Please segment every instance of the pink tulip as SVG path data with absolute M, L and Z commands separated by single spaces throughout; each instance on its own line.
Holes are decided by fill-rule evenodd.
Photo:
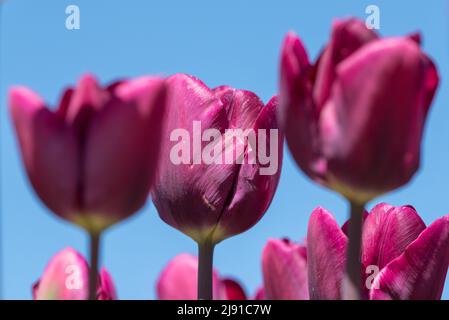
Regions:
M 449 262 L 449 215 L 442 217 L 427 227 L 413 208 L 409 206 L 395 207 L 385 204 L 378 204 L 365 219 L 363 226 L 362 249 L 362 289 L 364 299 L 440 299 L 444 284 Z M 313 212 L 309 222 L 307 242 L 307 248 L 309 291 L 311 299 L 340 299 L 345 260 L 345 253 L 348 240 L 344 231 L 340 228 L 332 215 L 322 208 L 317 208 Z
M 306 247 L 293 243 L 286 239 L 281 240 L 273 239 L 269 240 L 263 251 L 262 258 L 262 264 L 264 280 L 264 288 L 263 295 L 265 299 L 284 300 L 309 300 L 307 266 L 307 258 Z
M 161 300 L 197 300 L 198 259 L 194 256 L 187 254 L 182 254 L 175 257 L 165 268 L 160 275 L 157 284 L 157 298 Z M 239 283 L 234 280 L 220 277 L 215 269 L 213 275 L 214 299 L 219 300 L 246 300 L 246 295 Z
M 431 60 L 420 48 L 419 35 L 407 37 L 382 39 L 362 22 L 355 19 L 334 22 L 331 39 L 315 63 L 311 64 L 305 49 L 299 38 L 291 32 L 287 35 L 282 48 L 280 70 L 280 117 L 288 144 L 297 163 L 304 172 L 314 180 L 337 191 L 352 201 L 363 204 L 381 194 L 402 186 L 409 181 L 419 167 L 421 139 L 427 114 L 439 82 L 437 71 Z
M 88 297 L 88 265 L 84 257 L 72 248 L 66 248 L 52 257 L 43 274 L 33 287 L 33 300 L 86 300 Z M 104 268 L 100 271 L 97 293 L 97 300 L 115 300 L 117 297 L 113 281 L 108 272 Z
M 272 98 L 265 107 L 262 102 L 254 93 L 225 86 L 210 89 L 198 79 L 187 75 L 177 74 L 167 79 L 169 89 L 168 98 L 169 115 L 166 138 L 163 148 L 161 165 L 152 194 L 154 202 L 160 216 L 166 223 L 188 235 L 199 243 L 207 243 L 215 244 L 226 238 L 246 231 L 259 221 L 269 207 L 278 183 L 282 161 L 282 136 L 279 132 L 276 140 L 271 142 L 270 129 L 277 129 L 276 116 L 277 98 Z M 228 129 L 254 130 L 258 140 L 260 130 L 266 133 L 265 147 L 268 155 L 275 145 L 277 155 L 271 164 L 276 167 L 273 174 L 263 175 L 260 171 L 268 166 L 257 157 L 254 144 L 246 144 L 237 138 L 232 144 L 226 144 L 224 132 Z M 179 148 L 180 142 L 168 140 L 175 130 L 181 130 L 190 137 L 182 142 L 182 147 L 188 150 L 181 153 L 187 162 L 173 163 L 172 157 L 175 145 Z M 204 158 L 205 148 L 209 141 L 223 139 L 221 144 L 217 141 L 218 150 L 213 151 L 215 159 L 219 159 L 222 163 L 205 163 Z M 201 125 L 200 135 L 209 129 L 215 129 L 217 135 L 210 139 L 198 143 L 194 140 L 197 133 L 194 125 Z M 243 157 L 243 163 L 226 163 L 223 159 L 228 154 Z M 257 161 L 251 165 L 248 160 L 253 154 Z M 241 147 L 242 154 L 237 151 Z
M 146 200 L 155 174 L 161 135 L 162 118 L 165 108 L 165 89 L 164 80 L 147 77 L 117 83 L 102 88 L 90 74 L 82 77 L 77 86 L 66 90 L 55 110 L 50 109 L 38 95 L 26 87 L 15 87 L 11 89 L 9 97 L 10 110 L 16 129 L 25 167 L 32 185 L 40 198 L 48 208 L 58 215 L 85 228 L 91 233 L 97 233 L 132 214 L 142 207 Z

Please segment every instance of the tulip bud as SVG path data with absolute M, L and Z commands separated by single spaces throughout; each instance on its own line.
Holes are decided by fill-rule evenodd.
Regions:
M 312 179 L 339 192 L 351 201 L 363 204 L 379 195 L 395 189 L 407 183 L 418 169 L 420 157 L 420 146 L 426 117 L 439 81 L 437 71 L 431 60 L 421 50 L 417 36 L 381 39 L 362 22 L 354 18 L 334 23 L 331 39 L 314 65 L 310 63 L 306 52 L 299 38 L 291 32 L 287 35 L 282 49 L 280 71 L 280 103 L 279 114 L 289 147 L 298 165 Z
M 86 75 L 79 82 L 77 86 L 66 90 L 56 110 L 49 109 L 40 97 L 26 87 L 15 87 L 10 90 L 9 101 L 12 118 L 14 122 L 25 167 L 34 190 L 46 206 L 59 216 L 83 227 L 91 233 L 97 233 L 132 214 L 142 207 L 146 200 L 155 174 L 159 151 L 160 134 L 165 103 L 165 85 L 162 79 L 145 77 L 134 80 L 121 82 L 102 88 L 92 76 Z
M 51 259 L 39 281 L 33 287 L 33 300 L 86 300 L 88 297 L 88 277 L 89 267 L 84 257 L 72 248 L 66 248 L 58 253 Z M 102 269 L 99 279 L 97 300 L 115 300 L 117 297 L 113 281 L 106 269 Z

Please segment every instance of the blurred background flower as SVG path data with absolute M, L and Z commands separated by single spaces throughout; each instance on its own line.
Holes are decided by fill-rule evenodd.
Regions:
M 89 299 L 94 300 L 100 253 L 100 240 L 102 232 L 109 227 L 133 214 L 143 206 L 147 199 L 158 167 L 160 146 L 162 135 L 166 96 L 166 88 L 164 79 L 146 77 L 118 82 L 103 88 L 92 75 L 88 74 L 82 77 L 75 88 L 70 88 L 65 90 L 56 110 L 51 110 L 38 95 L 25 86 L 17 86 L 10 89 L 9 100 L 11 116 L 15 126 L 24 166 L 34 190 L 45 205 L 55 214 L 85 229 L 90 237 L 90 247 Z
M 89 271 L 87 262 L 82 255 L 73 249 L 68 247 L 53 256 L 47 265 L 39 280 L 33 285 L 32 292 L 34 300 L 88 300 L 88 277 Z M 114 283 L 111 276 L 105 268 L 102 268 L 99 274 L 97 290 L 97 300 L 116 300 L 117 296 Z
M 197 300 L 197 288 L 198 266 L 198 257 L 187 254 L 180 254 L 171 260 L 161 273 L 156 285 L 157 299 L 164 300 Z M 230 278 L 224 278 L 219 275 L 217 270 L 213 271 L 214 300 L 247 300 L 245 291 L 238 282 Z

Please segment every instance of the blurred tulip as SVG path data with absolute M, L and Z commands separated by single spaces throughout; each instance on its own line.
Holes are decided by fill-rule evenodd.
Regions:
M 380 204 L 373 208 L 363 223 L 362 252 L 362 266 L 361 275 L 363 279 L 363 285 L 361 289 L 364 299 L 440 299 L 441 297 L 449 262 L 449 215 L 439 218 L 427 228 L 413 207 L 408 206 L 396 207 L 385 204 Z M 313 212 L 309 222 L 307 242 L 307 250 L 309 289 L 311 299 L 340 299 L 342 281 L 344 272 L 345 254 L 348 240 L 346 235 L 329 212 L 321 208 L 317 208 Z
M 103 230 L 134 213 L 144 205 L 153 182 L 157 167 L 165 106 L 165 81 L 157 78 L 144 77 L 133 80 L 118 82 L 104 88 L 100 87 L 93 76 L 85 75 L 79 82 L 76 88 L 70 88 L 65 91 L 56 110 L 50 110 L 39 96 L 26 87 L 15 87 L 11 89 L 9 97 L 10 110 L 16 129 L 25 167 L 35 191 L 47 207 L 59 216 L 72 222 L 86 229 L 91 237 L 90 256 L 91 271 L 89 278 L 91 283 L 89 291 L 90 298 L 94 300 L 99 256 L 100 236 Z
M 306 174 L 314 180 L 337 191 L 350 200 L 363 204 L 381 194 L 397 188 L 407 183 L 419 167 L 421 138 L 427 114 L 439 81 L 436 67 L 420 48 L 418 35 L 407 37 L 381 39 L 361 21 L 352 19 L 334 22 L 331 39 L 313 66 L 299 38 L 291 32 L 286 36 L 281 53 L 280 80 L 280 104 L 279 113 L 288 144 L 297 163 Z
M 168 106 L 169 110 L 166 139 L 163 144 L 162 158 L 152 195 L 154 203 L 162 220 L 194 239 L 199 244 L 200 291 L 208 291 L 198 296 L 202 299 L 210 299 L 213 249 L 217 243 L 229 237 L 246 231 L 258 222 L 267 210 L 273 198 L 279 179 L 282 160 L 282 148 L 283 136 L 278 131 L 276 119 L 277 98 L 272 98 L 266 106 L 254 93 L 225 86 L 210 89 L 198 79 L 184 74 L 177 74 L 168 78 Z M 229 129 L 241 130 L 242 136 L 229 139 Z M 180 151 L 184 161 L 174 161 L 173 156 L 178 156 Z M 229 163 L 225 160 L 229 155 L 236 160 Z M 205 155 L 213 158 L 210 163 L 204 161 Z M 253 136 L 244 137 L 245 133 L 254 132 Z M 273 171 L 264 175 L 265 169 Z
M 83 227 L 91 233 L 97 233 L 132 214 L 142 207 L 146 200 L 156 169 L 165 99 L 165 88 L 163 80 L 147 77 L 121 82 L 102 88 L 90 74 L 82 77 L 77 86 L 66 90 L 56 110 L 50 110 L 39 96 L 26 87 L 15 87 L 11 89 L 9 97 L 10 110 L 16 129 L 25 167 L 34 189 L 46 206 L 59 216 Z
M 196 300 L 198 296 L 197 291 L 198 263 L 198 259 L 194 256 L 187 254 L 181 254 L 172 259 L 162 272 L 159 277 L 157 284 L 157 298 L 161 300 Z M 246 295 L 239 283 L 231 279 L 221 278 L 215 270 L 213 272 L 214 299 L 219 300 L 246 300 Z
M 270 300 L 309 300 L 307 272 L 307 258 L 306 247 L 293 243 L 286 239 L 281 240 L 273 239 L 269 240 L 263 251 L 262 258 L 262 265 L 264 281 L 264 286 L 263 297 Z
M 52 257 L 39 281 L 33 287 L 33 300 L 86 300 L 88 297 L 88 279 L 89 267 L 84 257 L 72 248 L 66 248 Z M 100 271 L 97 292 L 97 300 L 115 300 L 117 297 L 113 281 L 108 272 L 104 268 Z

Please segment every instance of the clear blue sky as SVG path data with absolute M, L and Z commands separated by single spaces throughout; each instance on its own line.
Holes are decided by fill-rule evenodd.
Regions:
M 449 74 L 449 7 L 447 1 L 333 1 L 236 1 L 163 1 L 49 0 L 43 1 L 7 0 L 1 18 L 0 114 L 1 128 L 1 204 L 5 282 L 4 298 L 31 298 L 31 285 L 40 275 L 50 257 L 65 246 L 71 246 L 86 254 L 86 236 L 81 230 L 57 218 L 46 210 L 33 193 L 24 174 L 6 106 L 6 89 L 14 84 L 24 84 L 39 92 L 50 104 L 55 104 L 63 87 L 74 82 L 86 71 L 94 72 L 104 83 L 120 77 L 130 77 L 146 74 L 168 75 L 179 71 L 196 75 L 210 86 L 225 84 L 254 91 L 266 102 L 277 90 L 277 67 L 281 41 L 288 30 L 295 30 L 302 38 L 313 58 L 328 39 L 331 22 L 335 17 L 356 16 L 365 18 L 365 6 L 375 3 L 381 8 L 381 35 L 399 35 L 419 30 L 423 33 L 424 47 L 436 61 L 442 80 L 426 129 L 421 170 L 407 187 L 378 199 L 396 205 L 413 204 L 428 224 L 440 216 L 449 213 L 449 88 L 446 80 Z M 220 243 L 216 251 L 216 266 L 223 275 L 231 275 L 240 279 L 251 294 L 261 283 L 260 255 L 267 238 L 287 236 L 300 241 L 305 235 L 308 218 L 314 207 L 321 205 L 332 211 L 340 222 L 345 221 L 347 206 L 340 197 L 313 184 L 300 172 L 286 153 L 280 185 L 272 205 L 261 222 L 249 232 Z M 154 284 L 160 271 L 169 259 L 182 252 L 196 253 L 195 243 L 160 220 L 152 204 L 148 203 L 144 209 L 133 217 L 108 231 L 104 237 L 102 260 L 114 277 L 120 298 L 154 299 Z M 69 31 L 65 28 L 65 7 L 70 4 L 77 4 L 81 12 L 81 30 Z M 449 287 L 443 296 L 449 299 Z

